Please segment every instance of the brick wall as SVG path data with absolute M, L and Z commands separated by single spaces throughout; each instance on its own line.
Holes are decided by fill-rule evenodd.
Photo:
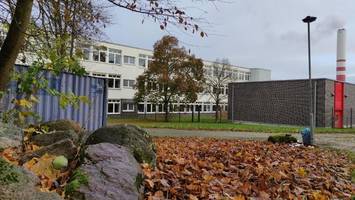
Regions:
M 288 80 L 284 81 L 273 81 L 257 82 L 235 83 L 231 83 L 229 86 L 229 107 L 229 119 L 240 121 L 247 121 L 267 123 L 278 124 L 301 125 L 309 125 L 310 118 L 309 115 L 309 84 L 308 80 Z M 317 81 L 317 117 L 316 126 L 325 126 L 325 101 L 326 79 L 318 79 L 313 81 L 313 85 Z
M 351 119 L 352 118 L 354 118 L 355 106 L 355 85 L 353 84 L 346 83 L 344 87 L 345 87 L 345 99 L 344 118 L 344 126 L 350 126 L 352 120 L 352 124 L 355 125 L 355 119 Z M 351 114 L 351 110 L 352 108 L 352 112 Z M 353 117 L 350 116 L 353 115 Z M 355 127 L 354 125 L 353 127 Z

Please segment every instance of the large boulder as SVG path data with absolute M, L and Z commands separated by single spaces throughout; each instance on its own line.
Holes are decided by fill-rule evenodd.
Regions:
M 141 187 L 142 175 L 140 166 L 127 148 L 119 145 L 107 143 L 99 143 L 101 144 L 89 145 L 87 146 L 84 152 L 84 161 L 74 174 L 66 188 L 66 195 L 68 199 L 77 200 L 97 200 L 101 199 L 110 200 L 135 200 L 142 199 Z
M 35 157 L 39 158 L 40 157 L 47 153 L 52 155 L 56 155 L 58 156 L 62 155 L 69 159 L 73 159 L 77 154 L 78 149 L 70 139 L 66 139 L 62 140 L 47 146 L 45 146 L 35 151 L 29 153 L 23 156 L 20 161 L 20 164 L 22 164 L 30 160 Z
M 22 145 L 23 134 L 23 130 L 22 129 L 15 126 L 14 125 L 6 124 L 0 122 L 0 150 L 3 149 L 11 147 L 17 147 Z
M 89 136 L 86 141 L 86 145 L 96 144 L 103 143 L 109 143 L 121 145 L 127 147 L 133 154 L 136 159 L 139 163 L 147 163 L 155 165 L 156 160 L 155 147 L 149 134 L 145 130 L 133 125 L 115 125 L 111 126 L 105 127 L 98 129 Z
M 50 145 L 65 139 L 69 139 L 76 143 L 78 142 L 79 138 L 78 134 L 73 130 L 67 130 L 65 131 L 53 131 L 48 133 L 40 134 L 35 135 L 31 137 L 31 143 L 41 146 L 45 146 Z
M 64 200 L 56 193 L 50 192 L 52 193 L 42 192 L 35 186 L 39 183 L 39 179 L 32 173 L 24 169 L 10 164 L 1 158 L 0 159 L 0 199 L 3 200 L 25 200 L 23 199 L 30 200 Z
M 83 131 L 82 128 L 78 123 L 71 120 L 61 119 L 62 120 L 51 121 L 45 122 L 39 125 L 43 127 L 48 127 L 48 130 L 51 131 L 66 131 L 73 130 L 77 133 L 81 133 Z

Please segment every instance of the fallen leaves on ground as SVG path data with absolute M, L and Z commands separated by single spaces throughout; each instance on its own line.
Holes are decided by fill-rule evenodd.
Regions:
M 202 138 L 154 138 L 157 148 L 157 166 L 155 170 L 146 164 L 142 165 L 145 176 L 145 198 L 150 200 L 161 199 L 223 199 L 240 200 L 252 197 L 260 199 L 301 199 L 305 198 L 317 200 L 326 199 L 349 199 L 355 189 L 351 182 L 349 169 L 352 165 L 345 155 L 338 154 L 328 151 L 306 147 L 292 147 L 286 144 L 273 144 L 265 142 L 230 140 L 222 140 Z
M 69 179 L 69 176 L 77 164 L 78 160 L 73 160 L 70 162 L 68 167 L 62 170 L 58 170 L 54 169 L 53 165 L 53 161 L 57 156 L 46 154 L 39 158 L 35 157 L 23 164 L 22 166 L 34 173 L 40 179 L 39 188 L 41 191 L 48 192 L 52 192 L 54 191 L 64 197 L 64 187 Z M 22 156 L 42 148 L 43 147 L 30 143 L 29 138 L 34 134 L 42 134 L 47 131 L 43 129 L 37 129 L 32 127 L 24 130 L 25 135 L 24 138 L 23 148 L 7 148 L 1 151 L 0 152 L 0 157 L 13 164 L 19 166 L 19 161 Z

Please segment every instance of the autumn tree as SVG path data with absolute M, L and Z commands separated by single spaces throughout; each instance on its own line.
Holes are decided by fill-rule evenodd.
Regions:
M 193 55 L 190 55 L 183 47 L 179 47 L 179 44 L 177 38 L 170 36 L 164 36 L 163 38 L 155 43 L 154 48 L 153 60 L 149 65 L 147 70 L 142 75 L 137 78 L 137 92 L 135 95 L 136 102 L 145 101 L 154 102 L 162 104 L 165 114 L 165 121 L 168 121 L 169 111 L 169 107 L 172 103 L 176 103 L 178 99 L 189 102 L 196 102 L 198 93 L 203 90 L 204 75 L 203 74 L 203 64 L 202 60 L 197 58 Z
M 66 0 L 5 0 L 0 2 L 0 22 L 10 21 L 9 30 L 5 40 L 1 47 L 0 58 L 0 70 L 1 74 L 0 81 L 0 92 L 6 89 L 9 78 L 19 52 L 24 43 L 24 39 L 27 32 L 31 17 L 31 11 L 34 4 L 37 11 L 33 13 L 33 19 L 39 19 L 43 24 L 35 24 L 36 26 L 40 25 L 45 30 L 44 34 L 51 32 L 55 37 L 57 32 L 68 32 L 69 36 L 73 36 L 69 41 L 69 47 L 73 45 L 78 33 L 86 32 L 89 25 L 82 29 L 74 26 L 81 25 L 85 25 L 85 20 L 94 21 L 101 18 L 102 16 L 88 12 L 84 12 L 90 15 L 80 15 L 81 11 L 86 9 L 90 11 L 92 5 L 103 5 L 101 13 L 106 12 L 105 8 L 110 7 L 116 7 L 145 15 L 157 22 L 161 29 L 166 29 L 169 23 L 173 26 L 178 26 L 186 30 L 190 30 L 194 33 L 199 33 L 202 37 L 206 35 L 197 24 L 200 20 L 199 18 L 194 18 L 186 14 L 184 10 L 178 7 L 174 2 L 166 0 L 162 1 L 148 0 L 149 1 L 137 0 L 130 0 L 126 1 L 118 0 L 102 0 L 98 1 L 88 0 L 80 0 L 76 1 Z M 72 22 L 70 27 L 63 24 L 63 19 Z M 58 49 L 59 53 L 64 52 L 64 48 L 68 46 L 66 43 L 65 45 Z M 88 7 L 82 6 L 76 2 L 85 3 Z M 71 55 L 74 54 L 71 47 Z M 53 19 L 53 23 L 48 23 Z M 80 23 L 76 23 L 79 19 Z M 47 31 L 49 27 L 51 31 Z
M 217 60 L 212 64 L 211 69 L 212 69 L 211 73 L 206 73 L 205 91 L 215 103 L 216 105 L 215 115 L 215 119 L 216 123 L 218 120 L 219 112 L 221 115 L 221 109 L 220 105 L 223 100 L 227 99 L 227 95 L 225 93 L 224 95 L 225 88 L 226 88 L 231 77 L 230 68 L 231 70 L 230 65 L 228 59 L 222 59 L 221 61 Z

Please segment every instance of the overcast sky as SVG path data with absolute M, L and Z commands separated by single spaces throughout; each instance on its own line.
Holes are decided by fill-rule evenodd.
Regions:
M 312 15 L 318 17 L 317 21 L 311 24 L 312 50 L 312 70 L 314 77 L 321 77 L 335 79 L 336 55 L 336 33 L 338 28 L 347 28 L 347 81 L 355 83 L 355 1 L 351 0 L 232 0 L 224 0 L 228 3 L 201 3 L 197 2 L 187 5 L 191 8 L 186 11 L 194 16 L 203 16 L 210 24 L 203 24 L 209 36 L 201 39 L 198 35 L 192 35 L 182 30 L 170 29 L 170 33 L 177 37 L 183 46 L 189 49 L 196 55 L 206 60 L 214 60 L 218 58 L 228 58 L 231 63 L 239 66 L 250 67 L 267 68 L 272 70 L 272 79 L 295 79 L 308 77 L 307 42 L 307 26 L 301 21 L 305 16 Z M 104 30 L 106 34 L 104 39 L 113 42 L 151 49 L 155 42 L 168 33 L 160 30 L 159 25 L 147 20 L 142 24 L 143 16 L 116 8 L 112 14 L 114 23 Z

